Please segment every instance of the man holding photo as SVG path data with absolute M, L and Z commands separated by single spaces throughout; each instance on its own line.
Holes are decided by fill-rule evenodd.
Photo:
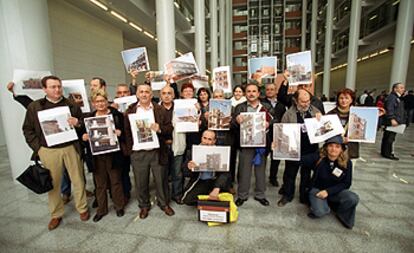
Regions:
M 208 193 L 210 199 L 214 200 L 218 200 L 218 194 L 223 191 L 228 191 L 229 187 L 230 187 L 229 182 L 230 172 L 211 172 L 192 172 L 190 180 L 186 187 L 183 197 L 183 201 L 185 204 L 193 206 L 197 204 L 198 195 L 207 195 Z M 216 142 L 216 136 L 214 131 L 210 130 L 205 130 L 202 135 L 201 141 L 200 145 L 213 146 Z M 189 159 L 187 166 L 189 170 L 193 171 L 196 166 L 195 162 Z M 187 157 L 191 158 L 191 151 Z
M 255 185 L 255 195 L 254 199 L 264 206 L 268 206 L 270 204 L 265 195 L 266 185 L 265 175 L 266 159 L 267 153 L 269 149 L 264 148 L 244 147 L 240 147 L 239 160 L 238 183 L 238 198 L 235 202 L 237 206 L 241 206 L 248 198 L 249 194 L 252 170 L 254 171 L 256 180 Z M 259 99 L 260 94 L 259 87 L 255 84 L 249 83 L 246 87 L 246 95 L 247 101 L 236 106 L 233 113 L 231 126 L 233 130 L 238 132 L 236 138 L 240 138 L 240 125 L 243 121 L 243 117 L 239 113 L 246 112 L 266 112 L 266 129 L 268 129 L 269 125 L 270 116 L 265 108 L 261 103 Z
M 60 196 L 60 187 L 64 164 L 72 181 L 74 197 L 77 211 L 80 213 L 80 219 L 86 222 L 89 218 L 89 213 L 86 199 L 84 175 L 83 174 L 83 165 L 80 158 L 80 144 L 78 140 L 73 141 L 56 145 L 52 147 L 48 146 L 39 121 L 38 112 L 43 110 L 65 106 L 70 108 L 71 115 L 68 119 L 68 124 L 80 132 L 80 120 L 82 120 L 82 113 L 80 107 L 62 96 L 63 92 L 61 80 L 55 76 L 46 76 L 41 81 L 43 89 L 46 95 L 44 98 L 34 101 L 28 106 L 23 126 L 23 130 L 26 141 L 34 152 L 34 156 L 39 156 L 40 160 L 45 167 L 50 170 L 54 188 L 48 192 L 49 209 L 51 214 L 51 219 L 48 226 L 48 230 L 52 230 L 59 226 L 64 212 L 63 202 Z

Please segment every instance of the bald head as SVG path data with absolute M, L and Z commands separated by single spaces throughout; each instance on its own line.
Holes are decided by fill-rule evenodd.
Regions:
M 297 93 L 296 99 L 297 103 L 297 108 L 298 110 L 303 112 L 308 111 L 310 104 L 310 102 L 311 96 L 309 92 L 303 89 L 301 89 L 296 91 Z

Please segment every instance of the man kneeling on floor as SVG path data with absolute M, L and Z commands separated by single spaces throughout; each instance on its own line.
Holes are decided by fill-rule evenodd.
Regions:
M 188 205 L 197 205 L 198 195 L 205 195 L 209 194 L 209 198 L 213 200 L 218 200 L 218 196 L 221 191 L 228 191 L 229 187 L 230 177 L 230 172 L 193 172 L 190 180 L 186 187 L 183 197 L 183 202 Z M 215 131 L 207 130 L 203 132 L 200 145 L 215 145 L 216 141 Z M 195 162 L 191 160 L 191 153 L 189 157 L 190 158 L 187 166 L 189 170 L 193 171 L 196 166 Z

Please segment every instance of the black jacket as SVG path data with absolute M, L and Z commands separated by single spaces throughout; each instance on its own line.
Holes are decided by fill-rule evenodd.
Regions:
M 404 107 L 404 102 L 398 96 L 395 92 L 391 92 L 387 98 L 385 99 L 385 103 L 384 107 L 386 111 L 386 120 L 385 124 L 388 126 L 391 125 L 391 120 L 394 119 L 400 124 L 404 124 L 406 121 L 406 115 Z

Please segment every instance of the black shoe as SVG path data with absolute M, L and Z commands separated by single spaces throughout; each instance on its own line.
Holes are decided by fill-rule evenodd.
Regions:
M 283 185 L 282 186 L 279 190 L 278 193 L 279 195 L 283 195 L 284 194 L 284 190 Z
M 260 199 L 255 197 L 254 199 L 264 206 L 269 206 L 270 202 L 269 204 L 269 201 L 265 198 Z
M 310 218 L 313 219 L 314 219 L 318 218 L 314 213 L 310 212 L 306 215 Z
M 182 197 L 176 197 L 172 199 L 179 205 L 183 205 L 184 203 L 181 198 Z
M 278 202 L 277 204 L 279 207 L 283 207 L 284 206 L 288 203 L 290 202 L 287 198 L 283 196 Z
M 124 214 L 124 209 L 119 209 L 121 210 L 117 210 L 116 213 L 117 217 L 121 217 L 124 216 L 125 212 Z
M 235 202 L 236 206 L 242 206 L 245 201 L 247 201 L 247 199 L 245 200 L 238 198 Z
M 105 215 L 101 215 L 97 214 L 93 217 L 93 221 L 96 222 L 100 221 L 103 217 Z
M 92 204 L 92 208 L 97 208 L 98 206 L 98 204 L 96 198 L 95 199 Z
M 397 161 L 400 159 L 398 157 L 394 156 L 394 154 L 390 155 L 385 156 L 387 155 L 382 155 L 383 157 L 391 160 L 396 160 Z
M 269 179 L 269 183 L 273 186 L 275 187 L 279 187 L 279 183 L 278 183 L 277 179 Z

